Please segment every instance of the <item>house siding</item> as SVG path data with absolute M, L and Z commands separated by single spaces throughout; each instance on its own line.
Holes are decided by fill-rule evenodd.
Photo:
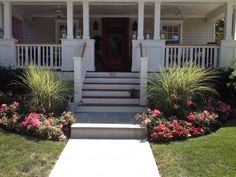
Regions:
M 213 22 L 209 23 L 204 20 L 206 19 L 189 19 L 183 21 L 183 28 L 182 43 L 185 44 L 205 44 L 208 42 L 214 42 L 214 30 L 213 26 L 214 24 Z
M 214 33 L 213 22 L 209 23 L 206 22 L 205 19 L 186 19 L 188 20 L 183 20 L 182 43 L 185 44 L 207 44 L 205 43 L 210 42 L 214 41 Z M 25 20 L 24 23 L 24 42 L 55 42 L 55 19 L 53 18 L 34 18 L 31 20 Z M 101 37 L 102 35 L 102 19 L 100 18 L 91 18 L 90 21 L 90 34 L 91 38 L 95 35 L 96 35 L 93 30 L 93 24 L 95 20 L 98 22 L 99 29 L 98 33 Z M 154 19 L 152 18 L 145 18 L 144 21 L 144 33 L 147 32 L 152 32 L 152 36 L 153 35 L 153 31 L 154 25 L 153 26 Z M 132 28 L 134 21 L 137 21 L 137 18 L 130 18 L 129 21 L 129 35 L 130 41 L 132 38 Z M 83 19 L 79 18 L 79 25 L 82 31 L 82 20 Z
M 24 42 L 43 42 L 45 43 L 50 42 L 50 43 L 55 41 L 55 19 L 53 18 L 32 18 L 31 20 L 27 19 L 28 20 L 24 20 Z

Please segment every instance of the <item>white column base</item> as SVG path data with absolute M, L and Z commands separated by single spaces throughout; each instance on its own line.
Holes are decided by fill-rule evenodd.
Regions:
M 149 58 L 148 63 L 148 71 L 152 72 L 156 72 L 162 70 L 160 69 L 164 67 L 164 60 L 165 44 L 165 40 L 133 40 L 132 43 L 132 71 L 140 71 L 140 43 L 142 43 L 143 49 L 143 57 L 147 57 Z
M 74 39 L 63 39 L 61 40 L 62 52 L 62 65 L 61 70 L 64 71 L 73 71 L 74 69 L 74 62 L 72 58 L 75 57 L 80 57 L 84 43 L 85 42 L 87 42 L 87 45 L 84 57 L 85 60 L 87 60 L 87 70 L 90 71 L 95 71 L 95 41 L 91 39 L 92 40 Z
M 14 39 L 0 39 L 0 65 L 6 67 L 10 67 L 14 69 L 16 66 L 16 50 L 15 43 Z
M 221 49 L 220 53 L 221 51 L 219 66 L 222 67 L 226 67 L 230 66 L 232 61 L 236 58 L 236 41 L 232 40 L 224 40 L 222 41 L 221 42 Z

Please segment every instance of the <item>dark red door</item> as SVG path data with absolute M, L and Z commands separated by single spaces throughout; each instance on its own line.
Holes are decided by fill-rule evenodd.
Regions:
M 129 47 L 128 49 L 129 35 L 129 19 L 127 18 L 103 18 L 102 21 L 102 27 L 103 33 L 102 37 L 103 55 L 105 67 L 106 72 L 107 71 L 127 71 L 128 69 L 128 55 Z

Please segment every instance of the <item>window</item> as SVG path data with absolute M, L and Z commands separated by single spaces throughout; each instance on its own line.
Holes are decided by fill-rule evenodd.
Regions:
M 180 44 L 181 42 L 181 30 L 182 26 L 181 23 L 176 23 L 178 22 L 173 23 L 169 22 L 170 23 L 163 23 L 162 26 L 161 31 L 161 35 L 162 39 L 165 39 L 166 40 L 166 44 Z

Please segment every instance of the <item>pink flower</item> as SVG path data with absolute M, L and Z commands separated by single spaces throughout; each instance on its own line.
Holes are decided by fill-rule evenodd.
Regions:
M 14 100 L 13 107 L 14 111 L 15 110 L 19 107 L 19 103 L 15 101 Z
M 39 127 L 42 123 L 40 120 L 40 119 L 42 115 L 43 114 L 30 113 L 22 122 L 22 126 L 27 128 L 28 129 Z
M 186 102 L 188 106 L 192 105 L 193 104 L 191 99 L 188 99 Z
M 206 110 L 204 110 L 203 112 L 207 117 L 209 114 L 210 113 Z
M 191 113 L 188 117 L 188 118 L 190 121 L 194 121 L 195 120 L 195 116 Z
M 159 110 L 155 109 L 154 109 L 153 113 L 157 115 L 158 116 L 159 116 L 161 112 Z

